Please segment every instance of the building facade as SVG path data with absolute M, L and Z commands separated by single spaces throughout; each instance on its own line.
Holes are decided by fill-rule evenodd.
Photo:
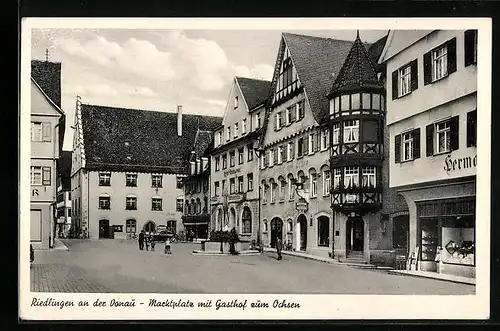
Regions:
M 258 182 L 258 165 L 255 150 L 263 127 L 265 112 L 265 103 L 269 94 L 270 82 L 261 80 L 239 77 L 235 77 L 232 86 L 221 126 L 215 131 L 214 144 L 211 154 L 210 184 L 211 190 L 211 219 L 212 229 L 216 231 L 227 231 L 234 228 L 242 241 L 260 240 L 259 233 L 259 226 L 260 212 Z
M 56 237 L 63 238 L 70 236 L 72 208 L 71 195 L 71 178 L 70 174 L 71 170 L 71 151 L 62 151 L 58 163 L 57 189 L 56 206 L 57 209 L 56 214 L 56 224 L 55 233 Z
M 156 232 L 156 227 L 161 226 L 177 233 L 184 230 L 181 219 L 184 203 L 183 179 L 188 175 L 190 153 L 198 130 L 211 130 L 220 125 L 220 118 L 195 115 L 183 115 L 181 105 L 176 113 L 114 108 L 82 104 L 78 99 L 75 120 L 76 132 L 74 136 L 72 168 L 71 174 L 72 180 L 73 220 L 79 236 L 94 238 L 126 238 L 143 230 L 147 232 Z
M 47 249 L 53 247 L 56 210 L 56 200 L 57 186 L 56 181 L 58 169 L 57 164 L 61 150 L 64 133 L 65 114 L 60 107 L 60 78 L 61 64 L 44 61 L 32 61 L 31 94 L 31 167 L 30 171 L 31 181 L 30 230 L 30 241 L 35 249 Z
M 390 187 L 395 188 L 407 203 L 409 214 L 409 227 L 400 231 L 408 234 L 410 252 L 415 255 L 417 270 L 434 271 L 471 277 L 475 277 L 475 207 L 477 150 L 476 146 L 477 90 L 477 30 L 451 31 L 436 30 L 432 31 L 391 31 L 379 61 L 386 65 L 388 91 L 387 110 L 387 126 L 390 138 L 389 151 Z
M 210 205 L 209 201 L 210 197 L 210 152 L 213 142 L 213 132 L 198 130 L 196 136 L 194 145 L 191 152 L 189 173 L 184 180 L 184 189 L 185 203 L 183 213 L 182 220 L 188 239 L 209 239 L 209 234 L 211 229 L 210 222 Z

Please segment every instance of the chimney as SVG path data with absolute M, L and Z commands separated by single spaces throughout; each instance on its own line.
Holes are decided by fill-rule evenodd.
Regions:
M 177 108 L 177 130 L 178 136 L 182 136 L 182 105 L 178 105 Z

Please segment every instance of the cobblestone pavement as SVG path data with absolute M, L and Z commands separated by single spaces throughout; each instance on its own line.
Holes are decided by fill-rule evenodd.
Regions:
M 283 260 L 277 261 L 274 252 L 255 256 L 201 256 L 191 255 L 192 250 L 199 249 L 199 244 L 177 243 L 172 245 L 173 255 L 163 255 L 163 245 L 157 245 L 155 252 L 138 250 L 137 241 L 128 240 L 65 240 L 64 243 L 69 247 L 69 251 L 36 251 L 36 259 L 31 271 L 32 291 L 94 292 L 151 293 L 235 293 L 358 294 L 474 294 L 475 286 L 430 279 L 393 275 L 384 271 L 356 269 L 344 266 L 333 265 L 292 256 L 283 255 Z

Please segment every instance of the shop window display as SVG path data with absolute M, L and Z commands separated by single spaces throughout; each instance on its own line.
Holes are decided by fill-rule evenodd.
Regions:
M 421 256 L 422 261 L 435 261 L 437 251 L 438 243 L 438 237 L 437 218 L 427 218 L 421 220 L 421 228 L 422 258 Z
M 445 263 L 465 265 L 469 265 L 473 266 L 475 264 L 474 243 L 474 218 L 470 216 L 459 216 L 455 217 L 447 217 L 443 218 L 442 235 L 442 240 L 441 261 Z

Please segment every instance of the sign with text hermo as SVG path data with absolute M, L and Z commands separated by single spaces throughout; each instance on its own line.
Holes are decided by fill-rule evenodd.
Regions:
M 463 171 L 467 169 L 476 168 L 477 166 L 477 154 L 475 155 L 460 157 L 456 157 L 449 153 L 444 160 L 444 169 L 448 175 L 452 172 L 459 172 Z
M 296 210 L 300 213 L 304 213 L 308 211 L 308 204 L 306 200 L 302 198 L 300 198 L 299 201 L 296 202 Z

